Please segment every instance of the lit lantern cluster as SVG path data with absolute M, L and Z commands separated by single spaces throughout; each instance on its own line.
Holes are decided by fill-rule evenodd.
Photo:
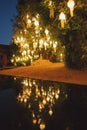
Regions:
M 44 130 L 46 126 L 45 123 L 44 119 L 43 118 L 43 114 L 46 108 L 47 110 L 47 114 L 50 116 L 54 115 L 53 114 L 53 107 L 55 103 L 59 98 L 60 94 L 60 90 L 58 86 L 52 86 L 50 85 L 46 87 L 44 86 L 43 81 L 41 82 L 40 80 L 40 82 L 37 80 L 29 79 L 25 78 L 22 82 L 23 87 L 23 91 L 21 91 L 21 94 L 20 92 L 17 98 L 18 101 L 22 103 L 31 111 L 32 117 L 32 123 L 34 124 L 38 124 L 38 125 L 40 129 L 40 130 Z
M 50 18 L 54 18 L 54 13 L 55 1 L 53 0 L 44 0 L 45 5 L 48 4 L 48 8 L 50 9 Z M 70 0 L 67 2 L 67 6 L 70 10 L 70 15 L 72 18 L 74 14 L 73 11 L 74 13 L 74 8 L 75 4 L 74 0 Z M 59 19 L 61 22 L 61 26 L 63 29 L 66 22 L 66 14 L 65 16 L 64 12 L 61 12 L 59 15 Z
M 54 53 L 56 53 L 58 45 L 58 42 L 52 39 L 50 31 L 46 28 L 45 29 L 41 27 L 40 22 L 40 17 L 38 13 L 35 17 L 32 17 L 32 18 L 27 14 L 25 18 L 26 28 L 24 28 L 24 30 L 17 32 L 13 38 L 14 42 L 18 47 L 19 45 L 20 51 L 19 49 L 19 54 L 13 54 L 11 61 L 15 65 L 17 65 L 17 63 L 22 63 L 22 65 L 26 65 L 26 64 L 29 60 L 30 65 L 33 61 L 34 60 L 39 59 L 41 53 L 43 53 L 42 50 L 45 51 L 49 50 L 51 48 Z
M 67 3 L 68 8 L 69 6 L 70 12 L 70 16 L 73 17 L 73 14 L 75 2 L 73 0 L 69 0 Z M 66 17 L 64 13 L 62 11 L 59 16 L 59 18 L 61 22 L 61 26 L 63 29 L 66 22 Z

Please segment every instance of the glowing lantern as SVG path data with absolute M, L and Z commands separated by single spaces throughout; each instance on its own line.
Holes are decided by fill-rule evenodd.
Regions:
M 36 14 L 36 18 L 39 18 L 39 14 Z
M 45 51 L 47 48 L 47 44 L 48 43 L 44 42 Z
M 41 46 L 42 44 L 43 46 L 43 40 L 41 38 L 39 42 Z
M 27 101 L 26 97 L 24 100 L 25 104 Z
M 43 102 L 44 106 L 46 104 L 46 100 L 44 98 Z
M 57 95 L 56 93 L 55 98 L 58 99 L 59 97 L 58 93 Z
M 49 32 L 46 28 L 45 30 L 45 34 L 48 35 L 49 33 Z
M 52 8 L 50 8 L 50 18 L 54 18 L 54 9 Z
M 45 129 L 45 125 L 46 124 L 42 123 L 40 125 L 40 130 L 44 130 Z
M 36 124 L 37 122 L 36 118 L 33 119 L 33 124 Z
M 63 59 L 63 54 L 61 52 L 60 56 L 60 60 L 62 63 Z
M 54 18 L 54 11 L 53 2 L 51 1 L 49 2 L 50 14 L 50 18 Z
M 42 48 L 44 43 L 42 39 L 41 38 L 39 42 L 40 44 L 40 48 Z
M 70 13 L 71 17 L 73 17 L 73 13 L 75 2 L 73 0 L 69 0 L 67 4 L 67 5 L 70 9 Z
M 49 115 L 52 116 L 53 112 L 51 108 L 49 111 Z
M 28 26 L 31 27 L 31 20 L 29 18 L 27 21 Z
M 29 15 L 27 13 L 26 18 L 29 18 Z
M 59 18 L 61 21 L 61 27 L 64 28 L 64 23 L 65 25 L 66 19 L 65 15 L 62 11 L 59 16 Z
M 38 119 L 38 124 L 42 123 L 41 122 L 41 118 Z
M 56 52 L 56 49 L 57 45 L 55 44 L 53 44 L 54 52 Z
M 35 26 L 39 26 L 39 21 L 35 20 L 34 24 Z

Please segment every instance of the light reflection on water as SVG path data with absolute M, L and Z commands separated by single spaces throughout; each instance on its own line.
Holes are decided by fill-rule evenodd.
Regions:
M 32 123 L 34 124 L 38 124 L 38 125 L 41 130 L 45 129 L 46 126 L 44 116 L 45 114 L 51 116 L 52 116 L 54 112 L 53 113 L 53 108 L 57 100 L 59 100 L 60 96 L 60 94 L 63 98 L 67 98 L 67 95 L 65 91 L 62 92 L 60 86 L 60 84 L 54 82 L 44 81 L 32 79 L 28 79 L 26 78 L 21 82 L 22 84 L 22 90 L 17 97 L 17 100 L 22 103 L 31 111 L 32 119 Z
M 1 100 L 0 98 L 0 103 L 2 106 L 2 110 L 0 107 L 0 112 L 5 114 L 4 115 L 4 122 L 1 124 L 5 124 L 8 126 L 4 127 L 2 125 L 3 130 L 4 130 L 8 128 L 12 130 L 30 130 L 28 129 L 35 130 L 62 130 L 82 130 L 86 127 L 87 111 L 87 86 L 71 84 L 60 83 L 56 82 L 39 80 L 26 78 L 0 76 L 0 81 L 1 85 L 0 90 L 0 94 Z M 10 115 L 11 120 L 10 118 L 8 121 L 9 116 L 9 112 L 12 116 Z M 2 121 L 1 117 L 0 119 L 0 123 Z M 9 102 L 10 101 L 10 105 L 7 105 Z M 6 111 L 6 107 L 7 109 L 7 114 Z M 2 98 L 3 96 L 3 100 L 2 102 Z

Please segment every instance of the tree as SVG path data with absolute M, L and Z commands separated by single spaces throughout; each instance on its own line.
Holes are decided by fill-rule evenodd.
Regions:
M 43 12 L 40 2 L 42 1 L 32 0 L 18 0 L 17 9 L 18 14 L 17 15 L 14 20 L 13 33 L 13 44 L 16 44 L 18 47 L 18 51 L 14 52 L 16 51 L 13 52 L 12 59 L 11 61 L 16 65 L 28 65 L 32 63 L 32 61 L 37 59 L 41 56 L 39 55 L 42 54 L 43 58 L 48 59 L 54 62 L 62 60 L 60 55 L 62 52 L 64 48 L 61 46 L 61 42 L 60 41 L 58 42 L 54 36 L 53 38 L 51 31 L 50 33 L 49 28 L 45 23 L 44 25 L 44 20 L 42 18 L 43 15 L 42 10 Z M 56 55 L 57 49 L 58 51 L 58 55 Z M 62 47 L 63 49 L 60 48 Z
M 33 43 L 37 43 L 36 51 L 33 52 L 33 54 L 43 54 L 43 58 L 44 56 L 46 58 L 48 54 L 49 60 L 51 56 L 53 61 L 54 58 L 54 62 L 56 58 L 58 62 L 59 60 L 60 62 L 60 56 L 61 58 L 65 51 L 65 62 L 67 66 L 71 68 L 80 69 L 86 67 L 87 67 L 87 2 L 86 0 L 80 1 L 82 0 L 75 0 L 74 7 L 72 10 L 72 12 L 70 11 L 69 4 L 67 5 L 68 0 L 38 0 L 18 0 L 18 3 L 17 8 L 18 14 L 16 18 L 16 25 L 14 28 L 14 38 L 12 39 L 16 40 L 18 40 L 14 42 L 20 46 L 20 53 L 22 56 L 23 58 L 23 44 L 28 43 L 29 48 L 32 53 L 33 48 L 34 48 L 33 44 L 36 45 Z M 39 15 L 39 22 L 38 29 L 39 27 L 39 33 L 35 33 L 38 32 L 36 28 L 37 28 L 34 24 L 35 23 L 33 20 L 33 25 L 32 23 L 31 25 L 32 18 L 36 19 L 38 13 Z M 48 31 L 49 29 L 49 35 L 45 33 L 46 27 Z M 46 39 L 42 41 L 44 42 L 39 43 L 41 39 Z M 44 46 L 40 49 L 41 43 Z M 23 36 L 27 37 L 25 38 L 26 40 L 23 39 Z M 50 38 L 48 38 L 45 36 L 49 36 L 50 34 Z M 51 43 L 52 43 L 52 46 L 48 47 Z M 63 19 L 61 19 L 61 14 L 62 16 Z M 20 38 L 17 37 L 19 34 Z M 43 29 L 40 30 L 40 27 L 41 28 Z M 30 59 L 34 59 L 34 56 L 33 58 Z M 32 37 L 33 35 L 34 39 Z M 22 43 L 22 44 L 19 43 L 23 42 Z M 29 56 L 32 57 L 32 55 Z M 74 0 L 69 0 L 72 1 Z
M 67 6 L 67 1 L 63 0 L 46 0 L 42 0 L 44 7 L 48 9 L 50 13 L 49 14 L 51 17 L 51 22 L 50 31 L 52 31 L 57 38 L 65 45 L 65 62 L 67 66 L 71 68 L 80 69 L 86 67 L 87 67 L 87 2 L 86 0 L 80 1 L 82 0 L 75 0 L 75 6 L 73 12 L 74 10 L 74 16 L 73 14 L 71 18 L 70 15 L 70 11 L 68 7 Z M 60 23 L 59 15 L 61 12 L 67 15 L 63 18 L 62 28 L 61 25 L 61 21 Z M 53 10 L 53 16 L 52 13 L 52 8 Z M 51 16 L 50 14 L 51 12 Z M 66 16 L 66 20 L 65 18 Z

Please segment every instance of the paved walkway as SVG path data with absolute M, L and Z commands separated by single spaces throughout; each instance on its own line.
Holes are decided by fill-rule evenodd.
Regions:
M 37 62 L 31 65 L 32 66 L 19 67 L 8 69 L 0 70 L 0 74 L 3 75 L 21 76 L 24 77 L 34 78 L 46 80 L 51 80 L 53 81 L 64 82 L 78 84 L 87 85 L 87 70 L 83 70 L 81 71 L 77 70 L 69 69 L 62 63 L 52 63 L 48 61 L 43 60 L 42 62 Z

